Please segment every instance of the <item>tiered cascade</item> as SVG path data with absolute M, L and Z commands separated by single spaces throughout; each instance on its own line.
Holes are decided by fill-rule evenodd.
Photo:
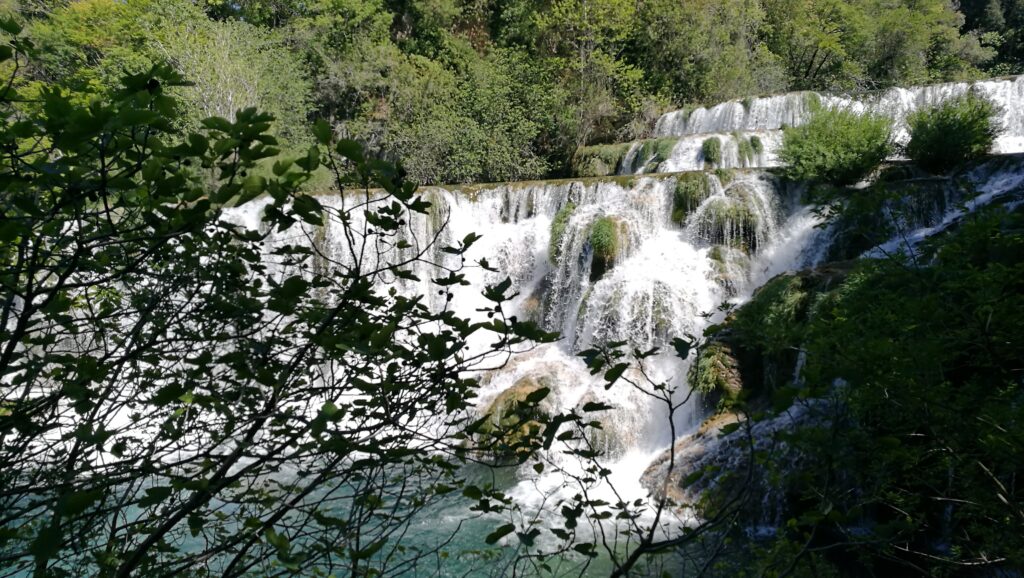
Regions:
M 709 107 L 671 111 L 657 119 L 651 140 L 623 145 L 623 153 L 615 168 L 619 175 L 700 170 L 706 168 L 766 168 L 779 166 L 778 152 L 782 142 L 782 128 L 804 124 L 817 106 L 841 108 L 890 116 L 895 122 L 895 141 L 901 145 L 909 141 L 906 119 L 913 112 L 974 90 L 989 98 L 999 107 L 1002 132 L 995 144 L 994 152 L 1002 154 L 1024 152 L 1024 111 L 1018 103 L 1024 101 L 1024 76 L 973 82 L 949 83 L 854 94 L 835 94 L 800 92 L 725 102 Z M 705 142 L 718 140 L 716 158 L 709 158 Z

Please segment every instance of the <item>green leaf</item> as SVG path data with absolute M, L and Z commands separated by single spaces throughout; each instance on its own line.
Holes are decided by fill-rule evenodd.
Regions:
M 172 488 L 163 486 L 146 488 L 146 496 L 139 500 L 138 505 L 141 508 L 145 508 L 156 505 L 166 500 L 173 492 Z
M 367 547 L 357 552 L 353 552 L 352 556 L 354 560 L 359 560 L 368 559 L 383 548 L 388 541 L 387 536 L 374 542 Z
M 22 32 L 22 27 L 14 18 L 0 18 L 0 30 L 4 31 L 12 36 L 16 36 Z
M 685 360 L 688 357 L 693 346 L 692 342 L 677 337 L 672 340 L 672 344 L 678 357 Z
M 727 424 L 720 429 L 720 435 L 725 436 L 731 434 L 739 429 L 741 424 L 738 421 L 733 423 Z
M 488 545 L 492 545 L 496 543 L 501 539 L 516 530 L 514 524 L 506 524 L 498 528 L 493 532 L 486 536 L 485 541 Z
M 347 139 L 340 139 L 335 148 L 336 152 L 345 158 L 357 163 L 363 162 L 364 158 L 362 145 L 355 141 Z
M 331 125 L 325 119 L 318 119 L 312 128 L 312 131 L 318 142 L 323 145 L 328 145 L 332 139 L 333 133 Z
M 99 488 L 87 491 L 75 492 L 63 496 L 60 501 L 60 511 L 63 516 L 68 517 L 73 517 L 85 511 L 90 506 L 102 497 L 102 492 Z
M 535 404 L 545 399 L 551 392 L 550 388 L 542 387 L 532 392 L 525 397 L 525 402 L 529 404 Z
M 61 532 L 59 528 L 50 525 L 41 529 L 29 547 L 29 553 L 33 555 L 36 560 L 48 560 L 54 556 L 60 549 L 63 545 Z
M 587 402 L 582 408 L 582 412 L 593 412 L 604 411 L 608 410 L 613 409 L 613 406 L 604 403 L 596 402 Z
M 622 375 L 629 366 L 627 363 L 621 363 L 615 365 L 604 374 L 604 379 L 607 383 L 606 387 L 609 387 L 615 383 Z

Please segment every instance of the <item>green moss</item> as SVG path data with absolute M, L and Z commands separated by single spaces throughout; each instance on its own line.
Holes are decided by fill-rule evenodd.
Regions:
M 735 198 L 721 197 L 716 197 L 702 214 L 701 227 L 710 242 L 718 244 L 727 245 L 740 249 L 749 251 L 756 248 L 756 233 L 760 218 L 744 200 Z
M 744 167 L 750 166 L 756 159 L 756 154 L 750 140 L 742 137 L 740 137 L 737 141 L 739 159 Z
M 764 146 L 762 141 L 758 135 L 752 135 L 749 140 L 753 152 L 757 155 L 763 154 L 764 150 Z
M 591 246 L 594 251 L 595 256 L 607 260 L 613 260 L 617 256 L 619 248 L 619 227 L 615 220 L 609 217 L 601 217 L 591 225 L 589 239 Z
M 673 222 L 680 223 L 702 203 L 708 198 L 711 190 L 706 175 L 698 172 L 680 174 L 677 178 L 674 193 L 672 218 Z
M 714 171 L 714 173 L 721 183 L 722 187 L 728 187 L 732 183 L 735 178 L 735 171 L 732 169 L 719 168 Z
M 629 150 L 631 143 L 622 143 L 620 144 L 598 145 L 579 148 L 573 158 L 572 165 L 574 175 L 584 177 L 592 177 L 609 176 L 615 174 L 622 160 Z
M 806 92 L 803 94 L 804 102 L 805 106 L 808 110 L 813 112 L 821 109 L 822 104 L 820 95 L 814 92 Z
M 721 163 L 722 157 L 722 147 L 721 140 L 717 137 L 711 137 L 704 140 L 701 148 L 703 157 L 705 162 L 712 165 L 717 165 Z
M 589 235 L 589 242 L 593 252 L 593 258 L 591 266 L 591 281 L 596 280 L 603 276 L 606 271 L 610 269 L 618 256 L 622 245 L 621 237 L 625 225 L 610 217 L 600 217 L 591 225 Z
M 636 156 L 637 162 L 644 162 L 644 167 L 643 172 L 655 172 L 660 164 L 667 160 L 671 157 L 671 153 L 678 139 L 673 137 L 668 137 L 664 138 L 643 140 Z
M 550 230 L 549 257 L 552 262 L 557 262 L 563 237 L 570 218 L 576 207 L 571 201 L 561 208 L 553 219 Z

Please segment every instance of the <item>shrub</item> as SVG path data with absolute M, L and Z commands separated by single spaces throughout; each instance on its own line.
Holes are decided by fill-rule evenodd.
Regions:
M 591 226 L 589 234 L 589 242 L 593 252 L 590 275 L 590 280 L 594 282 L 603 277 L 606 272 L 611 269 L 620 251 L 620 223 L 611 217 L 599 217 Z
M 550 231 L 549 256 L 552 262 L 556 262 L 558 258 L 562 241 L 566 227 L 571 216 L 575 209 L 575 204 L 571 203 L 566 203 L 557 213 L 552 222 Z
M 673 199 L 673 205 L 672 220 L 677 223 L 682 223 L 688 214 L 697 208 L 710 194 L 711 189 L 705 174 L 697 172 L 680 174 L 677 179 Z
M 715 165 L 720 164 L 722 159 L 722 147 L 720 139 L 717 137 L 711 137 L 702 142 L 702 154 L 705 162 Z
M 613 260 L 617 256 L 619 242 L 618 237 L 618 228 L 615 220 L 609 217 L 601 217 L 592 224 L 589 239 L 595 255 L 601 259 L 607 261 Z
M 822 181 L 838 185 L 851 185 L 867 177 L 892 152 L 892 120 L 887 117 L 869 114 L 863 115 L 844 109 L 818 109 L 804 126 L 784 128 L 783 144 L 779 154 L 780 158 L 787 166 L 785 172 L 788 177 L 799 180 Z
M 629 150 L 631 143 L 597 145 L 582 147 L 578 149 L 573 159 L 573 172 L 575 176 L 586 177 L 596 177 L 614 175 L 623 159 Z
M 761 155 L 764 151 L 764 146 L 762 141 L 758 136 L 754 135 L 750 137 L 749 141 L 752 149 L 756 155 Z
M 989 100 L 973 91 L 962 96 L 948 100 L 936 106 L 920 110 L 908 117 L 911 139 L 906 148 L 906 155 L 929 172 L 943 174 L 966 162 L 982 157 L 989 152 L 999 132 L 999 124 L 996 117 L 999 109 Z

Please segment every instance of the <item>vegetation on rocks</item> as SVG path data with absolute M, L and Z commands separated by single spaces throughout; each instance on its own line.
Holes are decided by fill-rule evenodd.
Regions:
M 566 228 L 572 215 L 576 208 L 574 204 L 570 202 L 563 206 L 556 214 L 552 222 L 550 231 L 549 252 L 548 250 L 549 257 L 552 262 L 557 262 L 561 249 Z
M 591 177 L 608 176 L 616 174 L 631 145 L 629 142 L 619 144 L 597 145 L 578 148 L 572 160 L 573 170 L 573 175 L 583 177 Z
M 681 224 L 710 194 L 711 190 L 707 175 L 701 172 L 690 172 L 677 175 L 673 196 L 673 204 L 672 221 Z
M 916 111 L 908 119 L 911 138 L 906 147 L 906 154 L 921 167 L 935 174 L 946 174 L 960 167 L 965 163 L 981 158 L 989 153 L 1000 130 L 996 107 L 990 100 L 972 91 L 962 96 L 947 100 L 936 106 Z
M 719 137 L 709 137 L 703 141 L 701 148 L 701 155 L 707 165 L 715 166 L 721 164 L 722 158 L 722 143 Z
M 625 225 L 612 217 L 602 216 L 592 223 L 589 230 L 588 242 L 593 252 L 593 257 L 591 267 L 591 279 L 595 280 L 600 278 L 611 268 L 618 257 L 624 242 L 623 236 Z
M 755 437 L 752 457 L 759 465 L 755 482 L 722 483 L 705 502 L 710 517 L 748 486 L 769 488 L 782 510 L 763 512 L 760 496 L 741 508 L 751 518 L 734 528 L 738 539 L 746 525 L 769 517 L 782 520 L 778 534 L 761 542 L 752 559 L 724 564 L 732 569 L 792 567 L 815 575 L 894 574 L 912 567 L 929 576 L 980 564 L 994 570 L 1021 568 L 1022 534 L 1008 531 L 1022 511 L 1020 481 L 1024 465 L 1019 429 L 1022 418 L 1021 389 L 1014 363 L 1024 352 L 1016 333 L 1024 307 L 1019 286 L 1024 276 L 1024 211 L 997 206 L 978 213 L 927 245 L 923 256 L 914 262 L 900 257 L 866 260 L 778 277 L 763 287 L 719 329 L 699 360 L 691 378 L 704 387 L 725 388 L 732 374 L 731 358 L 737 361 L 744 391 L 736 407 L 750 411 L 774 407 L 780 417 L 754 417 L 754 427 L 771 431 L 788 422 L 781 447 Z M 799 554 L 812 542 L 822 555 Z M 788 413 L 805 416 L 794 421 L 779 421 Z M 724 342 L 734 355 L 724 359 Z
M 807 123 L 798 127 L 785 128 L 782 148 L 779 153 L 780 160 L 785 164 L 785 173 L 790 179 L 822 182 L 841 186 L 854 184 L 868 177 L 892 152 L 892 120 L 886 117 L 867 114 L 859 114 L 851 110 L 819 108 Z

